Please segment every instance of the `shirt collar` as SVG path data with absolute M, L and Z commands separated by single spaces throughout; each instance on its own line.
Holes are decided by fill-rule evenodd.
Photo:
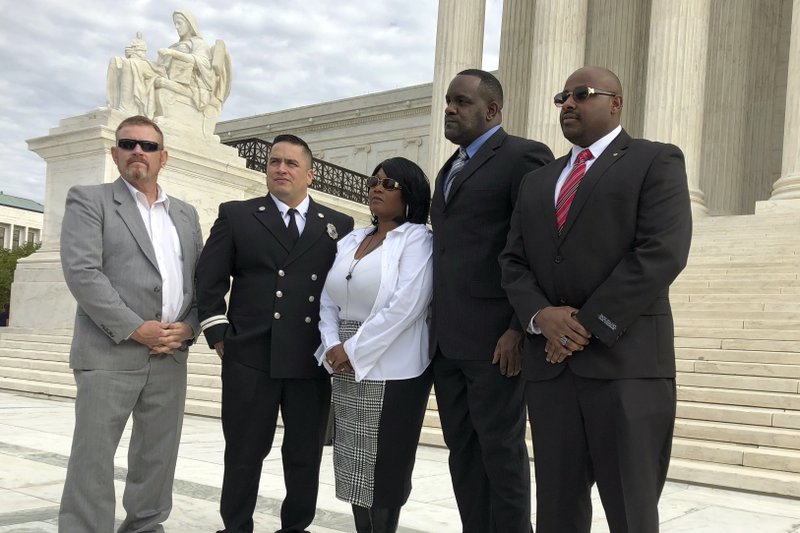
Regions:
M 594 160 L 600 157 L 605 150 L 616 137 L 618 136 L 622 129 L 621 125 L 619 125 L 607 134 L 596 141 L 588 147 L 581 147 L 574 144 L 572 148 L 569 166 L 573 165 L 579 153 L 588 148 L 592 154 Z
M 126 180 L 122 177 L 124 183 L 133 197 L 134 201 L 141 204 L 146 207 L 150 208 L 146 195 L 134 187 Z M 156 200 L 153 205 L 163 202 L 165 209 L 169 210 L 170 204 L 170 200 L 161 187 L 157 184 L 157 190 L 158 192 Z
M 310 203 L 310 198 L 307 194 L 305 197 L 295 209 L 297 210 L 299 215 L 304 219 L 306 218 Z M 285 217 L 290 207 L 284 203 L 275 196 L 270 194 L 270 196 L 281 214 L 282 217 Z
M 472 158 L 474 155 L 481 147 L 496 131 L 500 129 L 501 125 L 498 124 L 487 131 L 476 139 L 466 147 L 466 151 L 469 158 Z

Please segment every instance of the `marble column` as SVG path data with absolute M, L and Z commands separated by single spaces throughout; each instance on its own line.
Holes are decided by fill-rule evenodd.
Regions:
M 775 182 L 770 200 L 800 199 L 800 0 L 793 0 L 791 32 L 789 51 L 788 73 L 786 89 L 786 101 L 783 136 L 783 146 L 781 172 L 781 177 Z
M 543 142 L 549 146 L 557 157 L 566 153 L 571 145 L 563 138 L 558 119 L 558 110 L 553 104 L 553 95 L 563 89 L 564 83 L 571 73 L 584 65 L 586 37 L 588 0 L 536 0 L 532 31 L 533 47 L 530 75 L 530 91 L 528 103 L 528 128 L 526 136 Z
M 432 93 L 429 161 L 427 172 L 432 181 L 442 165 L 455 149 L 454 145 L 444 138 L 444 125 L 445 95 L 450 82 L 459 71 L 469 68 L 480 68 L 482 63 L 485 10 L 485 0 L 439 0 L 436 47 Z
M 622 81 L 624 105 L 622 116 L 622 125 L 628 133 L 635 137 L 641 137 L 643 128 L 647 50 L 642 44 L 648 42 L 650 3 L 639 0 L 593 0 L 588 7 L 585 64 L 604 67 L 613 71 Z
M 523 136 L 527 134 L 528 103 L 530 98 L 531 66 L 533 47 L 533 38 L 534 2 L 530 0 L 504 0 L 503 5 L 498 75 L 504 89 L 503 128 L 511 134 Z
M 743 214 L 746 208 L 744 195 L 746 161 L 749 157 L 749 104 L 752 97 L 748 90 L 751 67 L 750 56 L 753 40 L 753 0 L 729 0 L 712 3 L 708 42 L 709 42 L 706 79 L 702 149 L 705 156 L 701 159 L 700 174 L 703 178 L 703 188 L 709 192 L 707 207 L 710 214 Z M 753 201 L 747 203 L 752 210 Z
M 749 51 L 750 70 L 746 76 L 748 85 L 747 119 L 748 137 L 746 142 L 742 182 L 744 213 L 752 213 L 758 202 L 769 198 L 775 181 L 780 177 L 781 159 L 781 149 L 783 138 L 785 93 L 776 91 L 775 87 L 785 87 L 787 82 L 785 72 L 788 55 L 791 20 L 791 2 L 776 2 L 772 0 L 758 0 L 752 3 L 750 18 L 752 26 L 752 45 Z
M 647 92 L 645 100 L 644 137 L 654 140 L 673 143 L 679 146 L 685 154 L 689 189 L 693 212 L 698 215 L 706 214 L 705 198 L 700 188 L 700 172 L 703 153 L 702 146 L 710 8 L 710 0 L 652 0 L 648 53 Z

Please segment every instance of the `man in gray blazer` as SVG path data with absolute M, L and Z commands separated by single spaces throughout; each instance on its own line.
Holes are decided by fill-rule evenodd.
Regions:
M 59 532 L 108 532 L 114 529 L 114 455 L 125 426 L 132 414 L 134 423 L 128 454 L 128 472 L 123 500 L 127 515 L 118 532 L 159 532 L 171 509 L 171 494 L 185 402 L 187 348 L 199 330 L 193 287 L 195 265 L 203 244 L 197 212 L 193 207 L 164 193 L 156 180 L 168 157 L 159 127 L 145 116 L 135 116 L 122 121 L 116 131 L 116 144 L 110 151 L 122 177 L 109 184 L 73 187 L 68 192 L 61 236 L 61 260 L 66 283 L 78 303 L 70 359 L 77 387 L 74 436 L 59 516 Z

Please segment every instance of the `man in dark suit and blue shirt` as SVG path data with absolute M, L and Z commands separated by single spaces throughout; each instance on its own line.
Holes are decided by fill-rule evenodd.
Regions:
M 267 174 L 268 196 L 222 204 L 199 262 L 197 272 L 198 313 L 206 340 L 222 360 L 222 424 L 226 443 L 225 466 L 220 509 L 226 533 L 252 532 L 262 464 L 272 446 L 279 409 L 284 427 L 282 453 L 286 494 L 281 510 L 281 533 L 306 531 L 315 514 L 322 446 L 329 409 L 331 388 L 328 373 L 317 365 L 314 353 L 319 344 L 319 299 L 327 273 L 336 255 L 336 241 L 353 229 L 353 218 L 313 202 L 306 192 L 313 178 L 311 151 L 303 140 L 293 135 L 279 135 L 274 141 L 268 160 Z M 230 298 L 228 307 L 224 298 L 230 288 Z
M 543 144 L 507 134 L 500 125 L 503 94 L 499 81 L 488 72 L 472 69 L 460 72 L 448 87 L 444 119 L 446 138 L 460 147 L 438 174 L 432 204 L 434 286 L 430 345 L 438 409 L 445 441 L 450 451 L 449 464 L 464 533 L 530 533 L 530 469 L 525 441 L 524 384 L 520 377 L 522 330 L 502 289 L 498 256 L 503 247 L 522 175 L 552 161 L 552 152 Z
M 573 73 L 555 99 L 564 136 L 574 145 L 569 154 L 524 178 L 505 249 L 501 257 L 504 286 L 520 320 L 527 327 L 523 371 L 527 381 L 526 396 L 533 434 L 536 469 L 537 505 L 537 533 L 589 533 L 591 525 L 591 487 L 596 481 L 611 533 L 651 533 L 659 531 L 657 503 L 666 478 L 676 406 L 673 325 L 667 289 L 686 264 L 691 240 L 691 210 L 683 155 L 676 146 L 631 138 L 619 125 L 623 102 L 621 82 L 610 70 L 588 66 Z

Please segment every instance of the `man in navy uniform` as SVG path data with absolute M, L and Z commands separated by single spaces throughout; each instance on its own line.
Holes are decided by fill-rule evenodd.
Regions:
M 304 532 L 314 519 L 322 448 L 330 402 L 329 374 L 319 367 L 313 355 L 319 343 L 319 299 L 328 270 L 336 254 L 336 241 L 353 229 L 353 218 L 315 203 L 306 192 L 313 178 L 311 151 L 303 140 L 293 135 L 280 135 L 274 139 L 267 170 L 268 196 L 220 204 L 218 217 L 210 233 L 197 268 L 198 313 L 206 339 L 222 360 L 222 423 L 226 442 L 225 466 L 220 509 L 226 533 L 253 532 L 253 517 L 262 465 L 272 445 L 280 408 L 284 429 L 282 452 L 286 493 L 281 510 L 281 532 Z M 231 290 L 228 307 L 224 297 Z

